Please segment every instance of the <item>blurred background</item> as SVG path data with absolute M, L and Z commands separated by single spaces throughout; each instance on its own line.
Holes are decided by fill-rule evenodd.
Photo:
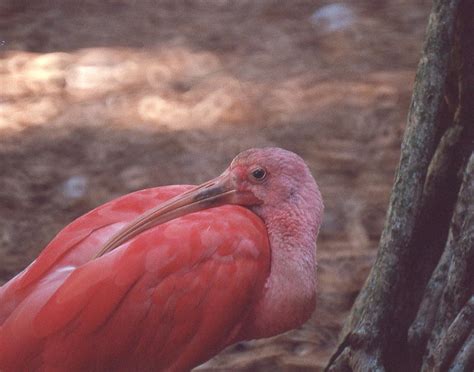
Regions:
M 194 184 L 218 175 L 239 151 L 256 146 L 280 146 L 298 153 L 307 161 L 321 188 L 327 208 L 318 244 L 319 278 L 318 307 L 311 320 L 300 329 L 272 339 L 239 343 L 199 369 L 204 370 L 267 371 L 318 371 L 326 363 L 337 342 L 338 331 L 373 262 L 397 162 L 415 72 L 431 2 L 427 0 L 293 1 L 259 0 L 213 1 L 101 0 L 0 0 L 0 285 L 31 262 L 50 239 L 70 221 L 94 207 L 120 195 L 142 188 L 175 183 Z

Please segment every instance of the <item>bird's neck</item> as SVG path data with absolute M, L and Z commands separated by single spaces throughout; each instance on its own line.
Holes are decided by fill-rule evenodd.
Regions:
M 272 336 L 299 326 L 309 318 L 315 308 L 316 272 L 316 239 L 321 218 L 322 210 L 310 210 L 296 206 L 292 208 L 280 208 L 273 210 L 260 211 L 267 227 L 271 248 L 271 271 L 263 290 L 263 295 L 256 305 L 250 320 L 251 327 L 247 328 L 246 338 L 259 338 Z

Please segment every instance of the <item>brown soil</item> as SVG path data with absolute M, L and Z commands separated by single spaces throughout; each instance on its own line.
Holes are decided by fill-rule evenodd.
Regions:
M 300 329 L 272 339 L 237 344 L 201 368 L 207 370 L 314 371 L 323 367 L 336 343 L 338 331 L 373 262 L 399 152 L 413 78 L 430 4 L 428 0 L 363 1 L 342 3 L 346 24 L 337 28 L 320 14 L 329 1 L 190 1 L 184 2 L 141 0 L 37 0 L 4 0 L 0 5 L 0 284 L 25 267 L 54 235 L 70 221 L 99 204 L 132 190 L 171 183 L 198 183 L 218 174 L 235 154 L 248 147 L 273 145 L 293 150 L 305 158 L 312 169 L 325 197 L 326 211 L 318 246 L 319 264 L 319 304 L 313 318 Z

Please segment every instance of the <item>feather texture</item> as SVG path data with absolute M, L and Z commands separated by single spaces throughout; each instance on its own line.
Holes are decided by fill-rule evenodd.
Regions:
M 187 190 L 191 186 L 170 186 L 139 191 L 104 204 L 73 222 L 60 232 L 31 265 L 0 289 L 0 371 L 65 370 L 69 371 L 140 370 L 185 370 L 205 360 L 239 338 L 239 331 L 261 292 L 270 270 L 270 251 L 266 229 L 261 219 L 247 209 L 237 206 L 223 206 L 187 215 L 145 231 L 117 249 L 97 259 L 92 258 L 102 244 L 123 226 L 151 207 Z

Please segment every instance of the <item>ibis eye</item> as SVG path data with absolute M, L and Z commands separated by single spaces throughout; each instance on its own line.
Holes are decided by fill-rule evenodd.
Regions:
M 258 167 L 260 168 L 255 168 L 255 169 L 251 171 L 251 177 L 258 181 L 262 181 L 266 177 L 266 173 L 265 169 Z

